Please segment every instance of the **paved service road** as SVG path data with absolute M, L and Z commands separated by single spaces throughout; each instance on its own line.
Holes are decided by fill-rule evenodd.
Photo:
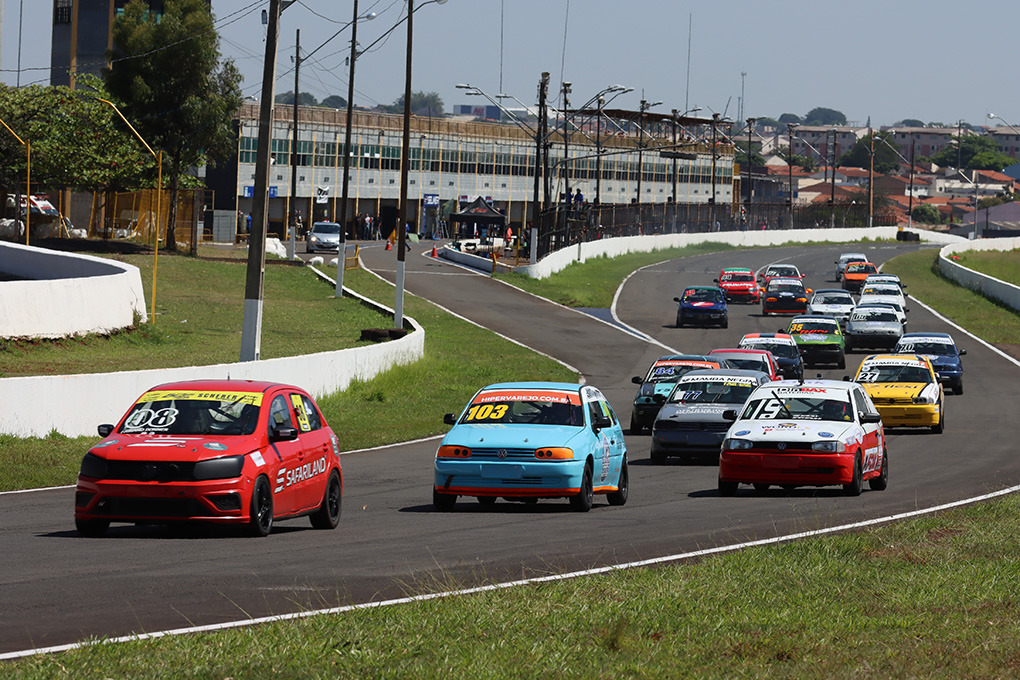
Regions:
M 631 494 L 627 506 L 610 508 L 601 496 L 590 514 L 573 514 L 565 500 L 526 505 L 501 502 L 489 508 L 465 499 L 454 513 L 433 513 L 430 502 L 434 440 L 344 456 L 345 495 L 340 528 L 332 532 L 313 531 L 304 519 L 279 523 L 265 540 L 214 532 L 114 525 L 106 539 L 80 539 L 72 526 L 73 489 L 0 495 L 0 593 L 0 652 L 69 643 L 91 637 L 170 629 L 391 597 L 483 581 L 497 581 L 659 556 L 888 515 L 973 496 L 1020 482 L 1020 460 L 1013 453 L 1011 426 L 1020 385 L 1020 368 L 955 331 L 958 344 L 967 348 L 964 396 L 946 396 L 947 428 L 943 435 L 904 431 L 889 434 L 891 479 L 888 490 L 844 498 L 838 488 L 757 495 L 743 487 L 735 498 L 718 497 L 714 465 L 649 465 L 647 436 L 627 436 L 631 468 Z M 590 317 L 541 300 L 455 266 L 423 256 L 424 243 L 407 256 L 407 291 L 439 302 L 451 310 L 578 368 L 586 380 L 604 390 L 623 422 L 629 422 L 633 375 L 642 374 L 663 349 Z M 761 266 L 777 259 L 798 264 L 811 288 L 832 287 L 832 262 L 847 245 L 729 251 L 670 261 L 643 269 L 629 280 L 619 298 L 619 315 L 624 322 L 683 352 L 699 352 L 735 344 L 745 332 L 778 330 L 786 320 L 761 316 L 759 307 L 731 306 L 729 329 L 674 329 L 675 296 L 685 284 L 710 283 L 724 266 Z M 396 253 L 369 247 L 362 251 L 366 265 L 393 280 Z M 911 305 L 909 330 L 952 331 L 917 305 Z M 879 262 L 915 246 L 890 244 L 863 248 Z M 864 354 L 850 354 L 846 371 L 821 370 L 829 378 L 851 373 Z

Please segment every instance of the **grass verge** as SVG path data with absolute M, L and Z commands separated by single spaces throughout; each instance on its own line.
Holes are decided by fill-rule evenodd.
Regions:
M 964 266 L 993 277 L 1020 286 L 1020 248 L 1009 251 L 964 251 L 957 253 L 956 262 Z
M 690 563 L 604 575 L 233 630 L 96 647 L 21 660 L 4 665 L 7 678 L 161 677 L 172 667 L 176 678 L 419 678 L 722 678 L 745 677 L 816 678 L 971 678 L 1016 677 L 1020 672 L 1020 600 L 1014 587 L 1020 575 L 1020 498 L 1011 498 L 870 530 L 742 551 Z M 447 589 L 457 584 L 429 584 Z

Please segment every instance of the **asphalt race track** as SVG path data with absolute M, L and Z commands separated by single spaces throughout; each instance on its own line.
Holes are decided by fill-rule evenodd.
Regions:
M 630 499 L 624 507 L 610 507 L 601 495 L 590 514 L 572 513 L 566 500 L 527 505 L 503 502 L 489 508 L 463 498 L 454 513 L 434 513 L 431 506 L 432 463 L 437 439 L 343 456 L 345 491 L 341 524 L 336 531 L 314 531 L 305 519 L 278 523 L 270 537 L 257 540 L 227 531 L 114 525 L 105 539 L 82 539 L 73 528 L 73 488 L 0 495 L 0 594 L 0 653 L 67 644 L 87 639 L 149 632 L 384 599 L 484 581 L 500 581 L 668 555 L 885 516 L 967 498 L 1020 483 L 1020 464 L 1013 443 L 1020 368 L 942 323 L 915 303 L 909 314 L 909 331 L 949 331 L 965 349 L 965 395 L 946 395 L 946 433 L 889 431 L 890 483 L 886 491 L 865 490 L 859 498 L 843 497 L 839 488 L 757 494 L 743 486 L 735 498 L 718 497 L 714 465 L 649 465 L 649 436 L 627 436 L 631 479 Z M 407 290 L 578 368 L 587 382 L 602 389 L 626 424 L 635 387 L 629 382 L 665 350 L 594 318 L 541 300 L 477 274 L 423 255 L 422 243 L 407 258 Z M 786 324 L 782 317 L 763 318 L 757 306 L 730 306 L 729 329 L 675 329 L 675 297 L 685 284 L 710 284 L 724 266 L 760 267 L 775 260 L 800 266 L 810 288 L 833 287 L 833 262 L 841 251 L 862 249 L 858 245 L 777 248 L 711 254 L 660 263 L 632 275 L 619 298 L 619 319 L 678 351 L 698 353 L 735 344 L 745 332 L 777 330 Z M 361 250 L 366 265 L 392 281 L 396 254 L 376 247 Z M 885 244 L 862 248 L 878 263 L 917 245 Z M 864 354 L 848 354 L 847 369 L 807 370 L 836 378 L 853 372 Z

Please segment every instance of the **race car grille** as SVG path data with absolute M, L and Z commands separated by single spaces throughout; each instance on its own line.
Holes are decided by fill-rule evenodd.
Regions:
M 224 512 L 235 511 L 240 511 L 241 507 L 241 502 L 240 495 L 236 493 L 230 493 L 232 494 L 208 496 L 208 500 L 215 505 L 217 509 Z
M 509 448 L 505 449 L 487 448 L 471 448 L 471 460 L 505 460 L 526 458 L 529 459 L 535 459 L 535 448 Z
M 912 398 L 873 398 L 872 401 L 876 406 L 883 405 L 896 405 L 900 406 L 913 404 Z
M 108 461 L 105 479 L 141 481 L 158 481 L 162 482 L 177 481 L 195 481 L 194 472 L 195 463 L 189 462 L 118 461 Z
M 725 421 L 716 423 L 712 422 L 689 422 L 669 420 L 661 420 L 656 422 L 655 429 L 660 430 L 691 431 L 724 432 L 728 430 L 730 423 Z
M 800 442 L 785 442 L 767 441 L 765 442 L 755 442 L 754 449 L 759 450 L 774 451 L 778 453 L 800 454 L 807 453 L 816 453 L 810 449 L 810 443 Z
M 199 502 L 193 499 L 139 498 L 108 498 L 100 501 L 93 510 L 95 515 L 165 518 L 183 518 L 207 516 L 211 513 Z

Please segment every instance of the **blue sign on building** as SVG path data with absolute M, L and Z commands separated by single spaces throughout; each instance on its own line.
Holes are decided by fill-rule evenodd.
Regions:
M 426 207 L 438 207 L 440 203 L 440 199 L 439 194 L 423 194 L 423 205 Z
M 245 198 L 253 198 L 254 192 L 254 186 L 249 185 L 245 185 L 243 188 L 243 192 L 242 196 Z M 268 189 L 268 198 L 278 198 L 278 186 L 270 186 Z

